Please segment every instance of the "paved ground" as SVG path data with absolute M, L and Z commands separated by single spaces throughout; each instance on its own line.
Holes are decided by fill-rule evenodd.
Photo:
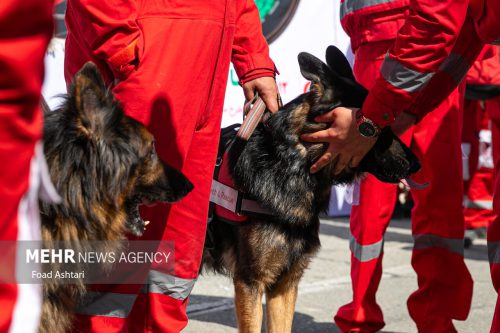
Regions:
M 351 291 L 349 274 L 348 223 L 345 219 L 326 219 L 322 221 L 321 233 L 322 249 L 301 281 L 294 322 L 293 332 L 302 333 L 335 333 L 340 332 L 332 322 L 332 314 L 342 305 L 351 300 Z M 401 333 L 416 332 L 416 328 L 409 317 L 406 308 L 406 299 L 416 288 L 416 276 L 410 265 L 410 259 L 412 243 L 408 220 L 394 220 L 386 235 L 384 266 L 384 274 L 378 294 L 378 299 L 385 315 L 386 326 L 383 332 L 390 333 Z M 237 332 L 234 316 L 233 291 L 231 281 L 224 277 L 211 275 L 201 277 L 194 289 L 188 309 L 190 323 L 183 332 L 192 333 L 222 333 Z M 455 323 L 459 333 L 488 333 L 495 302 L 495 293 L 490 282 L 485 240 L 478 240 L 472 249 L 466 251 L 467 264 L 475 280 L 473 305 L 468 321 Z

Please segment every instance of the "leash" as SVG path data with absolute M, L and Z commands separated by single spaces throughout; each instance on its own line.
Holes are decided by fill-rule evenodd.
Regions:
M 245 104 L 243 108 L 244 114 L 244 120 L 239 129 L 237 133 L 237 137 L 245 141 L 249 139 L 260 122 L 263 121 L 265 122 L 271 114 L 266 108 L 264 101 L 260 97 L 257 92 L 254 98 Z M 278 92 L 277 99 L 279 108 L 284 107 L 281 98 Z M 262 118 L 266 115 L 265 119 Z

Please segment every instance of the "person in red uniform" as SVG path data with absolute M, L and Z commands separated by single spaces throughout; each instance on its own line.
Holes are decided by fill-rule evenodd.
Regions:
M 338 157 L 337 169 L 341 169 L 348 165 L 357 165 L 362 158 L 375 142 L 379 128 L 391 125 L 397 134 L 401 134 L 441 103 L 458 86 L 486 43 L 500 43 L 500 2 L 495 0 L 453 1 L 410 0 L 407 17 L 396 38 L 395 42 L 390 48 L 381 66 L 381 74 L 371 88 L 357 121 L 355 116 L 358 110 L 347 108 L 337 108 L 315 120 L 333 122 L 329 129 L 305 136 L 304 140 L 326 142 L 330 143 L 327 151 L 310 169 L 314 173 L 333 158 Z M 493 283 L 496 289 L 500 288 L 500 221 L 497 217 L 490 226 L 488 233 L 488 244 Z M 435 271 L 430 268 L 425 275 L 419 276 L 418 282 L 419 288 L 425 287 L 434 277 Z M 436 247 L 441 247 L 443 252 L 450 250 L 449 243 L 438 240 L 441 235 L 437 234 L 431 243 Z M 492 326 L 492 332 L 500 331 L 499 321 L 500 302 L 497 302 L 497 310 Z M 500 206 L 500 195 L 494 197 L 494 209 L 498 213 Z M 373 135 L 364 130 L 362 134 L 358 129 L 358 124 L 364 124 L 363 128 L 373 129 Z M 419 301 L 424 295 L 413 294 L 414 300 Z M 462 293 L 461 289 L 449 290 L 450 293 Z M 413 266 L 426 263 L 413 260 Z M 421 230 L 416 230 L 413 237 L 418 237 Z M 496 187 L 500 190 L 499 178 L 497 176 Z M 441 167 L 448 169 L 446 162 Z
M 420 332 L 455 332 L 452 319 L 466 319 L 470 308 L 472 293 L 472 280 L 463 258 L 464 219 L 462 213 L 461 155 L 460 151 L 463 90 L 463 86 L 456 90 L 429 116 L 413 127 L 401 138 L 416 153 L 422 164 L 422 170 L 414 177 L 423 182 L 429 182 L 430 186 L 423 190 L 411 190 L 415 206 L 412 215 L 412 228 L 414 239 L 412 263 L 419 279 L 426 279 L 426 284 L 421 286 L 408 300 L 408 309 Z M 376 301 L 376 293 L 382 276 L 383 244 L 384 234 L 393 213 L 397 195 L 397 185 L 380 182 L 374 176 L 368 175 L 360 184 L 359 204 L 352 206 L 350 224 L 351 274 L 353 300 L 340 308 L 334 318 L 337 325 L 342 332 L 377 332 L 385 326 L 382 310 Z M 354 72 L 358 81 L 368 89 L 372 88 L 379 74 L 381 65 L 388 50 L 394 42 L 397 32 L 405 21 L 409 0 L 402 0 L 383 3 L 368 1 L 362 5 L 357 1 L 347 0 L 341 3 L 341 23 L 349 36 L 355 57 Z M 447 168 L 440 168 L 444 163 L 448 164 Z
M 3 162 L 0 166 L 0 242 L 8 241 L 40 239 L 40 229 L 36 201 L 37 166 L 34 162 L 35 151 L 40 155 L 41 149 L 36 147 L 42 136 L 43 115 L 39 105 L 44 69 L 44 55 L 52 33 L 52 0 L 2 0 L 0 4 L 0 158 Z M 39 285 L 14 284 L 14 277 L 9 273 L 15 273 L 15 251 L 10 253 L 3 252 L 0 279 L 0 332 L 37 332 L 41 309 L 41 289 Z
M 230 62 L 234 65 L 247 99 L 257 91 L 271 111 L 277 111 L 277 88 L 274 80 L 275 66 L 269 55 L 268 46 L 262 33 L 258 11 L 253 0 L 196 0 L 192 1 L 176 0 L 142 1 L 130 0 L 68 0 L 66 18 L 68 30 L 65 59 L 65 74 L 68 84 L 83 64 L 89 60 L 96 63 L 109 84 L 115 82 L 113 92 L 122 103 L 126 114 L 145 124 L 155 137 L 157 152 L 162 159 L 183 172 L 194 185 L 194 190 L 178 203 L 171 205 L 159 205 L 142 211 L 143 219 L 151 221 L 142 239 L 172 241 L 174 245 L 175 264 L 173 273 L 166 271 L 164 267 L 151 266 L 145 286 L 140 290 L 133 285 L 104 286 L 91 292 L 91 301 L 80 309 L 76 327 L 83 332 L 180 332 L 187 324 L 186 309 L 188 298 L 198 275 L 205 235 L 212 178 L 219 138 L 223 102 Z
M 465 247 L 472 246 L 474 239 L 485 235 L 484 231 L 496 216 L 493 209 L 494 166 L 500 155 L 500 149 L 498 120 L 500 113 L 500 47 L 491 45 L 484 48 L 482 53 L 469 71 L 466 77 L 467 88 L 465 104 L 463 136 L 462 144 L 467 163 L 464 163 L 464 212 L 466 232 L 465 239 Z

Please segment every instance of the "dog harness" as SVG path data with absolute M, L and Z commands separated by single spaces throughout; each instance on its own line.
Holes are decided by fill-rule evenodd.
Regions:
M 248 216 L 272 216 L 273 214 L 243 192 L 237 189 L 231 176 L 229 171 L 228 158 L 228 154 L 236 137 L 240 138 L 246 143 L 260 122 L 265 120 L 270 116 L 270 112 L 266 112 L 266 105 L 257 94 L 251 101 L 245 104 L 244 109 L 245 118 L 242 124 L 234 124 L 221 130 L 221 137 L 211 191 L 209 220 L 215 216 L 222 221 L 232 224 L 240 225 L 248 220 Z M 278 95 L 278 102 L 280 107 L 282 107 L 281 99 Z

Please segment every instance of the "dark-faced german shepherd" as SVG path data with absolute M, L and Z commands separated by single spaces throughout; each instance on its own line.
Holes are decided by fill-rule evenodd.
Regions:
M 273 216 L 250 216 L 248 222 L 238 227 L 225 223 L 216 217 L 209 223 L 207 239 L 212 240 L 210 247 L 206 247 L 204 255 L 204 266 L 232 276 L 235 288 L 235 307 L 240 332 L 256 333 L 261 332 L 262 312 L 262 294 L 266 295 L 267 332 L 291 332 L 298 283 L 312 258 L 320 247 L 318 214 L 327 208 L 332 184 L 349 183 L 362 176 L 363 172 L 370 172 L 383 181 L 396 183 L 418 170 L 420 166 L 415 156 L 388 128 L 384 130 L 373 148 L 356 168 L 348 167 L 339 174 L 334 174 L 335 160 L 316 174 L 310 174 L 309 168 L 324 152 L 328 145 L 307 143 L 300 140 L 300 134 L 326 129 L 330 124 L 315 123 L 314 118 L 338 106 L 361 107 L 368 92 L 355 81 L 350 66 L 342 53 L 334 47 L 329 47 L 326 54 L 328 66 L 310 54 L 302 53 L 298 56 L 302 75 L 313 82 L 310 91 L 296 98 L 270 117 L 264 124 L 260 124 L 247 143 L 236 139 L 228 153 L 230 173 L 238 189 L 272 212 Z
M 52 181 L 63 202 L 57 205 L 41 203 L 43 247 L 52 248 L 56 242 L 63 241 L 74 248 L 84 248 L 87 241 L 102 241 L 102 251 L 114 251 L 127 232 L 137 235 L 144 233 L 145 224 L 139 214 L 138 205 L 144 202 L 173 202 L 179 200 L 192 190 L 192 184 L 180 173 L 160 160 L 155 151 L 154 138 L 143 125 L 124 114 L 120 106 L 106 87 L 101 75 L 94 64 L 88 63 L 76 76 L 63 107 L 53 112 L 45 112 L 44 147 Z M 71 315 L 78 301 L 85 292 L 83 281 L 78 281 L 74 284 L 61 284 L 50 281 L 44 284 L 44 300 L 40 331 L 45 333 L 70 332 Z

